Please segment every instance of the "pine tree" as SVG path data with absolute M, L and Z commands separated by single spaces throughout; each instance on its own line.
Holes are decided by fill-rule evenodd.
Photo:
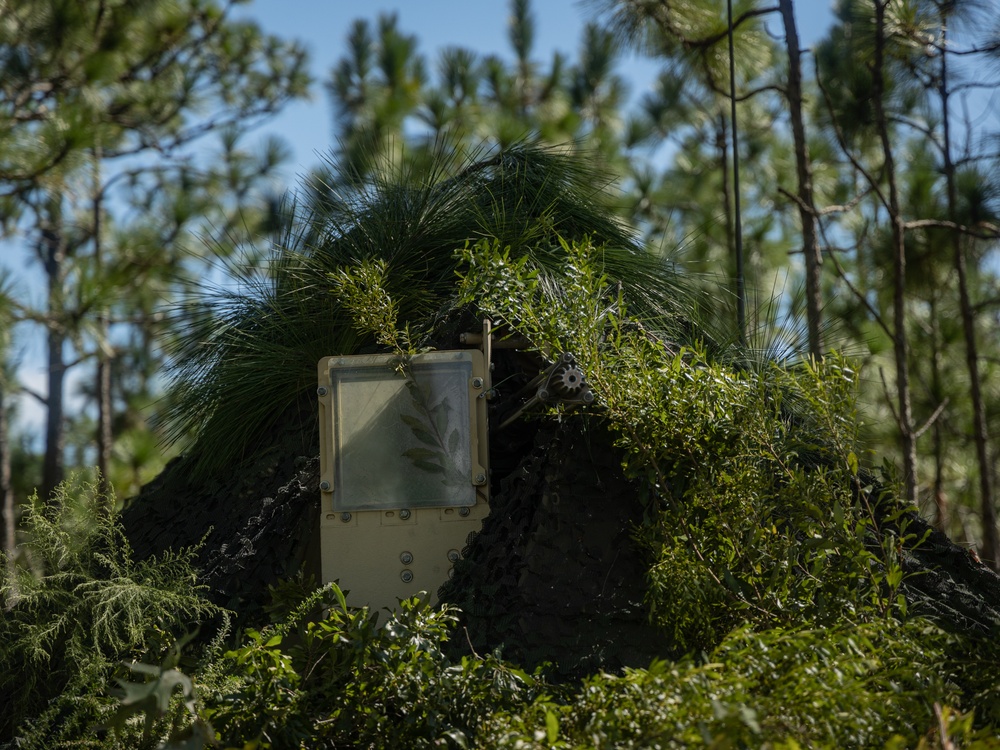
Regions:
M 335 109 L 336 170 L 327 169 L 320 178 L 330 186 L 361 183 L 380 174 L 399 173 L 400 160 L 406 158 L 417 174 L 436 170 L 432 163 L 446 148 L 460 157 L 491 148 L 505 148 L 529 139 L 574 150 L 595 152 L 608 163 L 621 163 L 622 115 L 626 86 L 614 70 L 621 51 L 612 33 L 591 23 L 584 30 L 576 62 L 555 51 L 547 67 L 535 60 L 535 20 L 529 0 L 512 0 L 507 37 L 515 60 L 510 64 L 497 55 L 482 56 L 468 48 L 450 47 L 442 51 L 433 67 L 419 51 L 416 38 L 400 29 L 395 15 L 380 16 L 374 27 L 362 18 L 354 22 L 347 36 L 347 51 L 334 66 L 326 85 Z
M 784 159 L 783 102 L 773 94 L 783 88 L 778 76 L 779 50 L 766 33 L 763 18 L 775 9 L 748 2 L 737 7 L 733 19 L 734 75 L 730 77 L 728 41 L 730 24 L 726 8 L 716 3 L 688 3 L 678 5 L 640 0 L 610 0 L 602 4 L 604 17 L 629 43 L 663 63 L 663 70 L 653 92 L 642 99 L 641 111 L 628 127 L 629 144 L 658 146 L 670 141 L 672 164 L 658 179 L 645 167 L 638 168 L 634 182 L 637 220 L 652 221 L 653 230 L 670 229 L 670 240 L 684 249 L 683 257 L 694 273 L 720 273 L 732 290 L 734 328 L 746 333 L 746 275 L 754 276 L 752 287 L 765 288 L 770 277 L 787 262 L 776 257 L 775 236 L 786 233 L 772 207 L 782 200 L 771 188 L 782 177 L 774 171 Z M 735 155 L 742 152 L 751 156 L 740 165 L 745 178 L 737 193 Z M 742 246 L 744 234 L 749 251 L 745 260 L 751 274 L 745 273 Z M 810 331 L 821 324 L 809 305 Z M 746 222 L 736 209 L 738 199 L 746 208 Z M 742 142 L 734 153 L 737 124 Z M 733 117 L 734 103 L 741 114 L 738 124 Z M 811 216 L 811 195 L 804 210 Z M 751 317 L 766 315 L 767 310 L 757 311 Z
M 111 233 L 124 227 L 112 214 L 123 205 L 112 190 L 195 175 L 195 193 L 204 202 L 220 175 L 214 168 L 197 169 L 189 163 L 192 146 L 209 132 L 244 131 L 306 90 L 305 53 L 297 46 L 265 35 L 254 25 L 229 19 L 231 3 L 85 2 L 30 0 L 5 8 L 0 27 L 0 193 L 4 200 L 3 226 L 10 234 L 21 234 L 44 270 L 49 290 L 45 305 L 37 311 L 22 303 L 20 316 L 46 328 L 48 359 L 48 394 L 34 394 L 47 408 L 46 445 L 42 487 L 46 496 L 63 477 L 65 422 L 63 395 L 67 370 L 94 356 L 98 368 L 99 462 L 107 470 L 110 448 L 111 307 L 117 308 L 123 321 L 135 320 L 128 294 L 141 288 L 155 268 L 179 263 L 178 239 L 194 222 L 185 209 L 194 196 L 182 194 L 170 214 L 172 227 L 161 247 L 138 249 L 131 243 L 111 243 Z
M 853 180 L 860 188 L 840 226 L 858 237 L 853 269 L 843 270 L 842 279 L 892 345 L 895 395 L 889 405 L 899 438 L 907 496 L 916 504 L 928 488 L 939 525 L 965 533 L 958 517 L 949 523 L 947 463 L 967 465 L 961 456 L 970 438 L 975 456 L 967 464 L 979 477 L 979 507 L 984 555 L 993 565 L 998 543 L 992 484 L 995 463 L 989 453 L 987 421 L 977 340 L 982 334 L 975 300 L 977 280 L 984 269 L 970 268 L 967 259 L 982 257 L 983 240 L 996 239 L 996 224 L 987 198 L 993 182 L 984 169 L 984 155 L 977 145 L 977 126 L 966 120 L 962 128 L 971 138 L 956 137 L 957 108 L 951 99 L 956 89 L 951 63 L 990 48 L 988 40 L 977 48 L 974 34 L 967 30 L 962 45 L 955 45 L 949 24 L 971 8 L 962 4 L 912 1 L 895 3 L 860 0 L 839 5 L 839 24 L 819 50 L 819 75 L 825 99 L 824 117 L 844 156 L 845 185 Z M 919 440 L 930 431 L 932 479 L 921 484 Z M 879 273 L 891 276 L 891 293 L 886 295 L 877 282 Z M 965 359 L 965 373 L 951 364 Z M 960 496 L 968 492 L 959 486 L 952 490 Z M 979 80 L 971 88 L 992 85 Z M 956 350 L 962 341 L 964 359 Z

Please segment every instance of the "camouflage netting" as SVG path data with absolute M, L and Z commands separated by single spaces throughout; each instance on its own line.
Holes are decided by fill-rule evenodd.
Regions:
M 505 656 L 528 666 L 551 660 L 564 676 L 649 664 L 654 657 L 670 655 L 662 637 L 648 624 L 644 601 L 648 563 L 632 536 L 644 517 L 637 488 L 624 477 L 611 435 L 598 417 L 581 413 L 517 420 L 505 429 L 497 429 L 510 404 L 501 399 L 491 404 L 491 513 L 464 551 L 465 557 L 439 595 L 462 609 L 469 644 L 455 644 L 482 653 L 500 649 Z M 267 450 L 238 470 L 206 480 L 192 480 L 190 458 L 177 459 L 127 507 L 122 520 L 138 557 L 202 542 L 199 564 L 215 601 L 254 619 L 268 600 L 267 587 L 296 574 L 314 556 L 319 512 L 316 406 L 308 402 L 278 422 Z M 903 585 L 912 613 L 930 616 L 948 630 L 980 635 L 997 632 L 1000 627 L 1000 577 L 920 519 L 911 517 L 908 532 L 928 539 L 903 555 L 906 578 Z M 538 361 L 517 352 L 497 351 L 496 382 L 510 378 L 511 393 L 537 371 Z
M 315 412 L 311 409 L 287 415 L 274 430 L 272 446 L 255 459 L 227 474 L 218 473 L 207 479 L 192 480 L 192 456 L 183 456 L 172 461 L 160 475 L 128 503 L 121 517 L 134 552 L 140 559 L 167 550 L 198 545 L 201 581 L 209 587 L 214 602 L 250 615 L 266 601 L 267 586 L 295 575 L 314 552 L 314 530 L 319 516 L 318 437 Z
M 529 452 L 512 472 L 500 482 L 491 502 L 491 514 L 465 551 L 452 579 L 440 590 L 441 598 L 460 607 L 473 648 L 484 651 L 502 648 L 505 656 L 527 665 L 552 661 L 565 676 L 646 664 L 664 653 L 665 642 L 647 622 L 644 605 L 646 561 L 631 537 L 643 514 L 634 486 L 625 480 L 608 434 L 598 421 L 572 416 L 555 425 L 547 424 L 537 430 Z
M 910 602 L 910 614 L 926 616 L 940 623 L 946 630 L 981 635 L 1000 633 L 1000 576 L 977 560 L 969 550 L 956 545 L 943 533 L 934 529 L 923 519 L 913 516 L 908 531 L 919 538 L 927 535 L 925 540 L 915 548 L 907 551 L 903 556 L 904 590 Z

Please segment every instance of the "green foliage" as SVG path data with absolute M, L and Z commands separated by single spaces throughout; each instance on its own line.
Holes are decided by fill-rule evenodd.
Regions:
M 637 313 L 653 316 L 680 315 L 690 297 L 673 268 L 639 249 L 606 203 L 607 176 L 600 168 L 558 150 L 521 142 L 495 155 L 469 154 L 462 157 L 441 154 L 433 173 L 400 173 L 374 178 L 372 183 L 335 193 L 318 190 L 311 208 L 292 215 L 293 228 L 271 248 L 271 262 L 265 271 L 233 268 L 233 282 L 220 289 L 208 290 L 183 311 L 188 326 L 170 353 L 174 362 L 172 400 L 164 416 L 168 436 L 177 439 L 196 432 L 199 471 L 212 471 L 253 457 L 270 427 L 296 405 L 308 404 L 315 389 L 315 363 L 324 356 L 352 353 L 377 345 L 407 349 L 422 345 L 454 301 L 457 262 L 455 250 L 482 237 L 493 238 L 515 258 L 530 256 L 540 268 L 561 264 L 565 251 L 559 239 L 575 240 L 590 236 L 605 244 L 604 264 L 622 283 L 623 293 Z
M 62 574 L 40 577 L 33 592 L 24 578 L 25 597 L 6 613 L 2 651 L 5 697 L 17 698 L 23 681 L 35 678 L 34 702 L 7 702 L 20 712 L 10 728 L 22 747 L 167 748 L 403 747 L 520 748 L 846 747 L 997 748 L 993 727 L 996 687 L 984 665 L 1000 662 L 996 645 L 947 635 L 919 619 L 902 625 L 891 617 L 858 622 L 850 611 L 824 625 L 802 609 L 790 626 L 742 625 L 725 632 L 711 650 L 615 675 L 595 674 L 577 683 L 557 685 L 490 655 L 482 656 L 465 647 L 455 612 L 415 600 L 403 601 L 381 626 L 367 609 L 351 609 L 335 583 L 310 593 L 307 581 L 293 581 L 274 590 L 274 624 L 244 632 L 238 645 L 224 648 L 225 633 L 183 658 L 191 637 L 175 642 L 168 631 L 180 618 L 205 619 L 218 611 L 197 598 L 197 586 L 183 555 L 159 564 L 133 564 L 108 503 L 91 488 L 61 488 L 64 510 L 32 506 L 33 555 Z M 99 589 L 112 603 L 127 574 L 147 586 L 140 600 L 148 623 L 137 622 L 130 612 L 102 608 L 87 595 Z M 40 634 L 53 619 L 52 601 L 75 608 L 59 645 Z M 675 545 L 673 562 L 682 570 L 694 567 L 689 546 Z M 718 632 L 721 618 L 714 612 L 704 620 L 709 631 Z M 122 689 L 116 702 L 107 691 L 112 678 Z M 47 646 L 32 661 L 32 642 Z
M 934 722 L 933 701 L 955 699 L 939 670 L 943 637 L 937 632 L 876 624 L 827 630 L 777 629 L 756 633 L 744 628 L 733 632 L 706 658 L 654 663 L 649 669 L 627 670 L 622 676 L 596 675 L 586 679 L 565 704 L 540 699 L 517 714 L 497 713 L 479 735 L 483 747 L 560 748 L 605 747 L 625 748 L 744 747 L 910 747 Z M 970 726 L 966 736 L 975 736 Z
M 0 36 L 0 233 L 36 262 L 28 263 L 12 307 L 17 332 L 39 324 L 50 356 L 45 408 L 49 411 L 41 482 L 29 475 L 17 484 L 39 485 L 46 496 L 63 477 L 65 460 L 81 466 L 99 432 L 97 465 L 123 492 L 137 491 L 163 467 L 151 450 L 159 437 L 149 430 L 145 419 L 160 393 L 158 377 L 162 364 L 163 306 L 183 286 L 207 274 L 203 236 L 212 232 L 229 253 L 248 232 L 262 231 L 278 167 L 288 150 L 273 137 L 256 153 L 240 142 L 240 137 L 293 99 L 308 95 L 307 54 L 301 46 L 267 34 L 257 24 L 234 17 L 235 0 L 79 0 L 23 0 L 3 5 Z M 72 410 L 63 398 L 67 370 L 80 386 L 84 407 Z M 34 299 L 22 292 L 36 283 L 41 273 L 48 293 Z M 220 148 L 208 150 L 207 135 L 217 135 Z M 77 377 L 96 363 L 95 377 Z
M 948 740 L 974 749 L 998 747 L 987 728 L 975 726 L 973 714 L 948 709 L 968 699 L 954 679 L 956 656 L 970 645 L 917 621 L 903 627 L 889 620 L 819 629 L 807 627 L 733 630 L 711 653 L 624 671 L 621 675 L 597 674 L 571 685 L 551 685 L 538 673 L 530 675 L 491 656 L 450 656 L 455 616 L 412 600 L 401 602 L 397 613 L 379 628 L 368 610 L 349 610 L 339 589 L 334 584 L 309 596 L 287 620 L 261 631 L 249 631 L 244 643 L 198 673 L 197 719 L 180 729 L 164 747 L 203 746 L 206 729 L 228 747 L 681 748 L 704 745 L 712 747 L 947 747 Z
M 134 722 L 128 721 L 135 715 L 143 715 L 142 740 L 147 744 L 162 734 L 182 732 L 197 746 L 215 741 L 211 726 L 198 715 L 197 696 L 191 678 L 177 668 L 181 658 L 182 648 L 196 636 L 195 632 L 175 643 L 159 667 L 135 661 L 125 664 L 132 675 L 146 676 L 142 683 L 120 678 L 116 679 L 123 693 L 119 707 L 109 722 L 115 733 L 113 737 L 121 743 L 134 740 Z M 218 638 L 209 653 L 219 654 Z M 175 699 L 177 686 L 181 688 L 179 701 Z M 168 722 L 161 721 L 168 716 Z
M 352 24 L 344 39 L 346 50 L 333 67 L 325 84 L 335 111 L 334 122 L 339 166 L 326 176 L 332 186 L 355 185 L 376 175 L 391 172 L 403 165 L 425 170 L 434 162 L 439 147 L 455 152 L 484 145 L 507 149 L 527 137 L 580 153 L 598 152 L 608 163 L 622 163 L 620 110 L 627 97 L 626 84 L 614 69 L 622 53 L 614 33 L 593 22 L 583 28 L 576 61 L 556 51 L 547 64 L 535 59 L 536 24 L 530 1 L 514 0 L 509 3 L 508 38 L 512 60 L 457 46 L 446 47 L 433 62 L 419 51 L 418 38 L 401 30 L 397 14 L 381 14 L 374 24 L 360 18 Z
M 201 720 L 208 721 L 226 745 L 268 748 L 332 746 L 377 747 L 407 747 L 466 746 L 484 720 L 495 710 L 514 710 L 538 697 L 542 681 L 492 657 L 451 657 L 446 647 L 456 623 L 455 613 L 412 600 L 401 602 L 398 611 L 379 627 L 372 612 L 348 608 L 337 585 L 330 585 L 307 598 L 285 621 L 261 631 L 249 631 L 243 645 L 228 652 L 200 675 Z M 319 607 L 323 616 L 306 620 Z
M 59 741 L 86 733 L 111 704 L 105 687 L 112 675 L 121 672 L 121 661 L 155 656 L 173 642 L 173 632 L 222 613 L 203 598 L 192 568 L 194 551 L 186 550 L 136 563 L 114 512 L 115 500 L 100 492 L 97 486 L 75 479 L 60 486 L 50 502 L 43 502 L 35 495 L 24 509 L 22 556 L 13 567 L 5 565 L 0 590 L 7 605 L 0 621 L 0 701 L 5 707 L 0 728 L 0 738 L 8 738 L 30 718 L 24 741 L 33 747 L 56 747 Z
M 402 338 L 406 346 L 400 343 L 401 336 L 397 329 L 398 306 L 387 291 L 388 269 L 385 260 L 369 258 L 361 261 L 356 267 L 340 269 L 329 275 L 334 291 L 344 308 L 352 312 L 354 326 L 362 335 L 373 335 L 379 345 L 395 349 L 402 355 L 410 348 L 408 331 L 402 332 Z
M 627 473 L 644 482 L 649 522 L 636 533 L 652 557 L 648 598 L 653 619 L 672 635 L 677 654 L 712 648 L 736 625 L 747 620 L 763 627 L 865 620 L 907 608 L 897 593 L 903 576 L 895 552 L 900 540 L 881 530 L 871 491 L 859 474 L 854 403 L 857 374 L 841 358 L 786 364 L 752 359 L 754 353 L 734 348 L 711 357 L 700 343 L 680 344 L 676 337 L 682 321 L 667 319 L 639 321 L 629 315 L 624 298 L 604 270 L 600 249 L 589 243 L 564 244 L 565 262 L 561 268 L 540 268 L 528 259 L 514 261 L 496 243 L 482 242 L 463 251 L 462 301 L 478 300 L 487 314 L 508 323 L 550 356 L 571 350 L 583 367 L 607 419 L 619 436 Z
M 204 133 L 207 121 L 201 115 L 209 101 L 217 106 L 210 128 L 251 121 L 276 110 L 292 97 L 304 95 L 308 82 L 305 50 L 264 34 L 255 24 L 226 19 L 226 4 L 211 2 L 57 2 L 34 0 L 7 7 L 1 28 L 0 129 L 5 147 L 0 153 L 0 179 L 20 186 L 54 170 L 79 168 L 86 159 L 86 151 L 96 145 L 112 157 L 151 148 L 167 152 Z

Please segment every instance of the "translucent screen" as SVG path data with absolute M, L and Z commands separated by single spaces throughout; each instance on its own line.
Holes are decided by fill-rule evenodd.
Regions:
M 474 505 L 476 498 L 471 478 L 472 466 L 470 432 L 469 382 L 472 375 L 472 360 L 452 353 L 444 361 L 425 355 L 412 364 L 406 376 L 395 371 L 393 362 L 369 366 L 330 366 L 333 393 L 334 475 L 333 509 L 353 510 Z

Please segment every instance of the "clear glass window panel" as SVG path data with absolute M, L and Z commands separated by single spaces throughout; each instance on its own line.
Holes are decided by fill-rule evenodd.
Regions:
M 409 377 L 397 373 L 392 366 L 331 368 L 331 380 L 334 392 L 335 473 L 333 502 L 335 510 L 354 510 L 474 505 L 475 489 L 471 482 L 471 446 L 468 384 L 473 372 L 470 360 L 413 363 Z

